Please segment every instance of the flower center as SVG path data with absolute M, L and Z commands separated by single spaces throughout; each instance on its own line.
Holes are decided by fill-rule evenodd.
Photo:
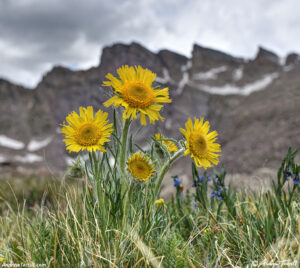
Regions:
M 134 177 L 140 179 L 140 180 L 144 180 L 148 179 L 151 173 L 151 169 L 147 163 L 143 161 L 139 160 L 134 160 L 136 161 L 131 162 L 129 167 L 130 171 Z
M 153 102 L 154 98 L 154 94 L 153 89 L 142 82 L 139 82 L 135 81 L 133 82 L 129 82 L 124 85 L 122 96 L 125 101 L 132 107 L 137 108 L 146 108 L 150 106 Z
M 207 140 L 205 136 L 199 133 L 195 133 L 195 132 L 191 134 L 190 141 L 190 149 L 193 154 L 199 157 L 203 156 L 208 150 L 208 145 Z
M 98 144 L 98 142 L 101 137 L 101 131 L 97 125 L 93 123 L 89 122 L 81 125 L 76 132 L 74 136 L 78 144 L 82 146 L 89 146 Z

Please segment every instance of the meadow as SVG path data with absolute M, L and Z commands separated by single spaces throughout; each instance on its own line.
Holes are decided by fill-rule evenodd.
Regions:
M 0 194 L 0 262 L 3 268 L 12 265 L 23 267 L 251 267 L 280 266 L 298 267 L 300 258 L 299 242 L 300 238 L 299 174 L 300 167 L 295 161 L 298 151 L 289 149 L 269 190 L 252 192 L 241 189 L 234 189 L 226 183 L 226 170 L 218 167 L 221 146 L 217 142 L 218 132 L 210 130 L 210 124 L 202 118 L 187 119 L 186 127 L 179 130 L 183 135 L 179 141 L 165 137 L 160 133 L 148 138 L 148 150 L 144 149 L 133 142 L 140 131 L 131 131 L 130 125 L 133 120 L 140 119 L 141 127 L 147 127 L 148 120 L 153 124 L 158 120 L 163 120 L 159 113 L 165 103 L 171 102 L 167 89 L 151 88 L 156 75 L 146 69 L 124 66 L 118 70 L 119 79 L 108 73 L 104 86 L 112 87 L 113 91 L 105 106 L 113 106 L 113 121 L 109 122 L 108 115 L 100 110 L 95 113 L 92 107 L 80 107 L 79 113 L 72 111 L 62 126 L 67 150 L 71 152 L 88 151 L 90 159 L 86 161 L 79 156 L 64 178 L 44 177 L 29 177 L 17 180 L 9 176 L 3 178 Z M 171 187 L 175 187 L 176 193 L 170 200 L 165 200 L 160 196 L 161 186 L 169 169 L 175 161 L 180 161 L 180 157 L 192 157 L 193 191 L 183 194 L 182 180 L 174 174 Z M 206 168 L 212 168 L 212 172 L 208 173 Z

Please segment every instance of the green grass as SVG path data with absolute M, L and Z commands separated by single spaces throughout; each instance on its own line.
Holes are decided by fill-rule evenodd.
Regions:
M 299 188 L 296 184 L 287 190 L 282 190 L 287 181 L 283 178 L 288 166 L 294 171 L 300 169 L 293 161 L 295 155 L 290 150 L 278 173 L 278 177 L 271 190 L 264 193 L 249 193 L 242 191 L 233 190 L 225 186 L 226 173 L 222 171 L 214 174 L 220 180 L 209 187 L 206 176 L 197 184 L 195 196 L 188 193 L 184 199 L 178 184 L 176 196 L 167 202 L 167 208 L 156 206 L 151 201 L 151 184 L 135 184 L 131 190 L 134 194 L 127 196 L 128 208 L 124 203 L 125 197 L 110 195 L 113 181 L 111 177 L 92 187 L 87 174 L 84 180 L 56 180 L 52 178 L 26 178 L 21 179 L 5 178 L 1 188 L 0 247 L 0 255 L 6 259 L 5 263 L 28 263 L 45 264 L 49 267 L 235 267 L 252 267 L 257 263 L 263 265 L 290 263 L 290 267 L 297 267 L 300 257 L 299 243 L 300 239 L 300 223 Z M 210 187 L 222 187 L 222 201 L 209 196 Z M 194 180 L 197 181 L 197 171 L 193 165 Z
M 74 190 L 78 191 L 82 191 L 82 180 L 78 180 L 67 178 L 61 178 L 61 176 L 40 175 L 40 176 L 34 174 L 30 175 L 23 175 L 19 173 L 5 173 L 0 175 L 0 181 L 1 185 L 0 190 L 0 215 L 3 215 L 10 210 L 17 211 L 20 207 L 24 207 L 28 212 L 34 208 L 39 206 L 42 204 L 48 207 L 53 205 L 57 199 L 62 199 L 65 194 L 65 185 L 67 185 Z

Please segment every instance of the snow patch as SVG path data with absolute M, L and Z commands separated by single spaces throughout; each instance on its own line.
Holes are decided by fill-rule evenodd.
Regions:
M 188 82 L 189 80 L 189 76 L 188 72 L 184 72 L 181 80 L 179 81 L 178 86 L 178 87 L 175 92 L 175 95 L 180 95 L 182 93 L 185 86 Z
M 227 70 L 227 66 L 222 66 L 215 68 L 208 70 L 210 71 L 202 72 L 198 73 L 193 75 L 193 80 L 212 80 L 217 79 L 217 76 L 218 74 Z
M 12 149 L 17 150 L 23 149 L 25 146 L 23 142 L 12 139 L 4 135 L 0 135 L 0 146 L 5 147 Z
M 197 87 L 199 89 L 212 94 L 224 95 L 228 95 L 235 94 L 247 96 L 256 91 L 262 90 L 272 83 L 274 79 L 275 79 L 280 75 L 277 73 L 273 73 L 266 75 L 261 79 L 258 80 L 254 82 L 241 87 L 238 87 L 234 85 L 228 84 L 225 85 L 221 87 L 211 87 L 206 85 L 202 85 Z
M 182 74 L 182 78 L 179 82 L 178 84 L 178 88 L 175 91 L 175 95 L 180 95 L 182 93 L 185 86 L 189 81 L 189 75 L 188 70 L 192 68 L 192 61 L 190 60 L 188 60 L 186 64 L 182 66 L 181 67 Z
M 292 64 L 286 66 L 284 66 L 283 69 L 284 72 L 288 72 L 292 70 L 293 68 L 294 70 L 294 65 Z
M 242 79 L 243 75 L 243 67 L 241 67 L 233 71 L 232 77 L 234 81 L 238 81 Z
M 49 137 L 43 140 L 39 141 L 35 140 L 31 140 L 27 146 L 28 151 L 32 152 L 35 151 L 39 150 L 45 147 L 52 141 L 53 137 L 51 137 L 53 136 Z
M 6 158 L 2 155 L 0 155 L 0 163 L 5 163 L 7 160 L 7 158 Z
M 182 66 L 181 67 L 181 71 L 184 72 L 185 72 L 192 68 L 192 61 L 190 60 L 188 60 L 186 64 Z
M 161 84 L 165 84 L 171 81 L 171 80 L 168 70 L 165 68 L 164 67 L 162 71 L 163 73 L 163 77 L 156 77 L 155 81 L 161 83 Z
M 65 163 L 69 166 L 73 166 L 74 162 L 76 162 L 76 158 L 73 158 L 69 156 L 67 156 L 63 159 L 65 159 Z M 85 155 L 80 155 L 80 159 L 84 160 L 85 161 L 89 161 L 89 154 L 83 154 Z
M 28 153 L 24 156 L 16 156 L 15 159 L 16 161 L 24 163 L 29 163 L 40 162 L 44 159 L 40 156 L 35 154 L 29 153 Z
M 286 56 L 282 57 L 279 57 L 279 64 L 282 66 L 284 66 L 286 61 L 287 56 L 286 58 Z

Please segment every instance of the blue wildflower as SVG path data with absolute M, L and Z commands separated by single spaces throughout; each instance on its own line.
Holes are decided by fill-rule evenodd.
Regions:
M 204 181 L 203 180 L 203 176 L 200 175 L 199 178 L 200 182 Z
M 94 200 L 96 203 L 98 201 L 96 197 L 95 196 Z
M 217 191 L 213 191 L 210 195 L 210 197 L 215 198 L 213 197 L 218 197 L 218 198 L 221 202 L 222 198 L 222 189 L 218 189 Z
M 175 179 L 174 180 L 174 187 L 176 187 L 180 185 L 181 184 L 181 180 L 177 178 Z
M 284 176 L 286 180 L 289 180 L 289 177 L 293 176 L 292 175 L 291 171 L 292 170 L 288 169 L 284 172 Z
M 196 209 L 198 208 L 197 203 L 194 204 L 194 205 L 195 210 Z
M 299 173 L 297 174 L 295 174 L 294 179 L 294 184 L 297 185 L 298 185 L 300 178 L 299 177 Z

